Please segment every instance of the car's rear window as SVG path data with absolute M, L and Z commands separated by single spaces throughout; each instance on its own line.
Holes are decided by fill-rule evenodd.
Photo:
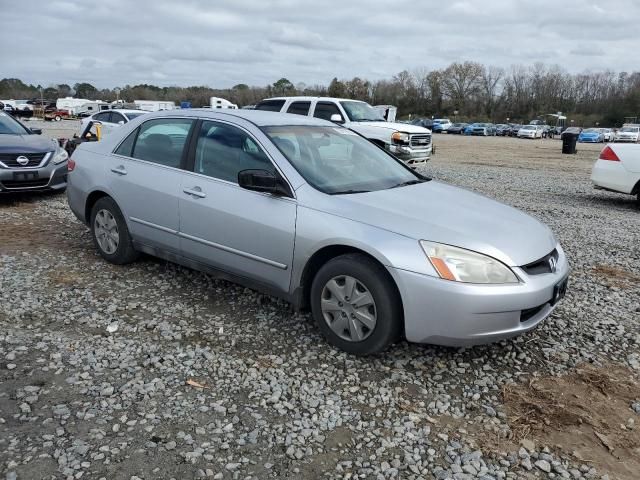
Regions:
M 266 100 L 259 103 L 255 106 L 255 110 L 271 111 L 278 112 L 281 110 L 286 100 L 282 99 L 280 100 Z

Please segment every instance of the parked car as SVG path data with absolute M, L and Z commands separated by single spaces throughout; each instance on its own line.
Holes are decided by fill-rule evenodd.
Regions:
M 522 126 L 521 124 L 513 124 L 510 129 L 509 132 L 509 136 L 516 137 L 517 137 L 519 131 Z
M 485 136 L 496 136 L 496 129 L 494 125 L 489 123 L 474 123 L 467 126 L 464 131 L 464 135 Z
M 611 128 L 601 128 L 599 129 L 602 133 L 605 141 L 608 142 L 613 142 L 615 138 L 615 133 L 613 129 Z
M 640 139 L 640 126 L 624 126 L 618 130 L 614 138 L 614 142 L 630 142 L 637 143 Z
M 566 256 L 549 228 L 525 213 L 478 194 L 426 178 L 355 132 L 322 119 L 252 110 L 160 112 L 137 118 L 100 142 L 80 144 L 69 163 L 68 203 L 76 216 L 88 225 L 97 250 L 107 262 L 126 265 L 142 251 L 280 296 L 299 309 L 309 308 L 319 329 L 331 344 L 355 355 L 380 352 L 403 335 L 408 341 L 449 345 L 472 345 L 512 337 L 533 329 L 551 313 L 566 291 L 569 268 Z
M 448 133 L 449 128 L 452 126 L 452 122 L 447 118 L 443 118 L 439 119 L 434 119 L 434 124 L 436 124 L 440 125 L 440 126 L 437 133 Z M 434 129 L 434 133 L 436 132 Z
M 434 133 L 443 133 L 443 126 L 437 121 L 439 120 L 434 120 L 432 126 L 431 131 Z
M 413 125 L 420 126 L 427 129 L 432 130 L 433 126 L 433 120 L 428 118 L 416 118 L 409 122 L 409 123 Z
M 542 125 L 523 125 L 519 130 L 517 134 L 518 138 L 528 138 L 535 139 L 543 137 L 543 129 Z
M 116 110 L 105 110 L 86 117 L 81 121 L 80 132 L 85 131 L 90 122 L 101 124 L 102 129 L 102 136 L 108 135 L 115 129 L 140 116 L 147 114 L 147 111 L 137 110 L 118 109 Z
M 496 127 L 496 135 L 499 136 L 507 136 L 509 133 L 510 127 L 511 129 L 510 125 L 504 124 L 497 124 Z
M 380 147 L 385 149 L 412 167 L 427 162 L 432 152 L 432 142 L 431 131 L 423 127 L 419 126 L 386 121 L 376 109 L 364 101 L 326 97 L 280 97 L 263 100 L 256 105 L 256 110 L 273 111 L 303 115 L 331 121 L 344 126 L 368 139 Z
M 583 143 L 604 143 L 604 135 L 599 129 L 595 128 L 588 128 L 583 130 L 580 133 L 578 137 L 578 142 Z
M 640 146 L 632 145 L 608 144 L 602 151 L 598 159 L 593 166 L 591 178 L 595 188 L 608 190 L 637 196 L 638 203 L 640 206 Z
M 7 113 L 0 111 L 0 193 L 8 193 L 22 191 L 63 190 L 66 186 L 68 154 L 53 141 L 41 136 L 41 130 L 34 128 L 30 129 Z
M 449 128 L 447 132 L 447 133 L 452 134 L 463 134 L 465 129 L 468 125 L 467 123 L 453 123 Z

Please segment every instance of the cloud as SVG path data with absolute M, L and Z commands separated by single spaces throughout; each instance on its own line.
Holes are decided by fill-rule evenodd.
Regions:
M 410 0 L 326 0 L 322 2 L 301 2 L 297 0 L 148 0 L 102 0 L 98 3 L 81 0 L 23 1 L 0 0 L 4 23 L 0 33 L 2 76 L 16 77 L 35 84 L 89 82 L 101 88 L 136 83 L 155 83 L 161 85 L 207 85 L 225 88 L 241 82 L 261 86 L 285 76 L 295 83 L 328 84 L 334 76 L 341 78 L 359 77 L 374 80 L 390 77 L 402 70 L 442 68 L 455 61 L 470 60 L 503 67 L 540 62 L 560 64 L 569 71 L 598 70 L 630 71 L 639 68 L 626 46 L 635 42 L 640 21 L 640 2 L 627 0 L 538 0 L 532 2 L 455 0 L 449 3 L 417 2 Z M 30 31 L 38 34 L 25 34 L 25 18 Z

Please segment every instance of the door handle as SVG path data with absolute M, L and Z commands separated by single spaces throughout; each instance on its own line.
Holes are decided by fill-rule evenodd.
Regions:
M 125 175 L 128 173 L 123 165 L 121 165 L 115 168 L 111 168 L 111 172 L 115 173 L 119 175 Z
M 206 194 L 202 191 L 200 187 L 194 187 L 191 189 L 182 189 L 185 194 L 193 196 L 199 198 L 205 198 Z

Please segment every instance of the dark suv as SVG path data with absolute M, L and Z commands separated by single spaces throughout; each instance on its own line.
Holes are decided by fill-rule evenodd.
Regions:
M 0 193 L 23 191 L 62 190 L 66 187 L 68 154 L 52 140 L 41 136 L 41 129 L 30 129 L 5 112 L 0 112 Z

